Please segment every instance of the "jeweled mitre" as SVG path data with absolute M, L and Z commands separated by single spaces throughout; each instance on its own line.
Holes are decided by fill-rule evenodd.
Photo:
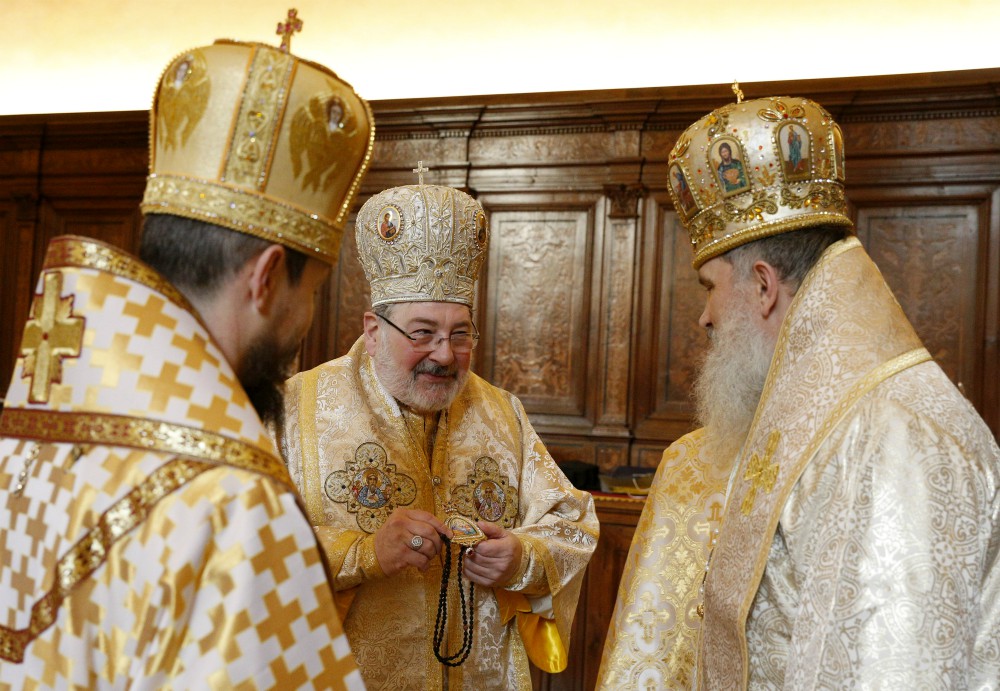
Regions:
M 291 247 L 333 265 L 337 260 L 342 232 L 361 180 L 369 164 L 374 138 L 373 118 L 368 104 L 346 83 L 327 67 L 295 57 L 285 50 L 261 44 L 221 40 L 212 45 L 183 52 L 171 62 L 159 82 L 150 113 L 150 172 L 141 208 L 145 214 L 168 213 L 206 221 Z
M 358 213 L 355 230 L 359 258 L 371 287 L 372 306 L 402 302 L 434 301 L 453 302 L 473 306 L 475 284 L 487 255 L 489 236 L 487 218 L 480 203 L 467 194 L 449 187 L 430 185 L 411 185 L 388 189 L 370 198 Z
M 669 189 L 675 208 L 692 241 L 695 269 L 712 258 L 751 241 L 776 234 L 822 224 L 852 226 L 844 191 L 844 146 L 842 131 L 823 106 L 804 98 L 782 97 L 751 100 L 723 106 L 700 119 L 681 135 L 668 158 Z

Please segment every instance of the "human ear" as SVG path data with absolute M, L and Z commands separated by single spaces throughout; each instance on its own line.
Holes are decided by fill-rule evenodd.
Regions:
M 770 317 L 778 305 L 780 282 L 777 270 L 773 266 L 759 259 L 753 265 L 751 272 L 752 278 L 756 289 L 761 317 L 765 319 Z
M 377 344 L 378 320 L 375 314 L 369 311 L 364 314 L 364 336 L 366 349 L 369 355 L 373 357 L 377 351 Z
M 251 266 L 248 286 L 252 303 L 259 312 L 266 314 L 272 309 L 279 284 L 279 280 L 286 275 L 286 264 L 287 256 L 284 246 L 274 244 L 267 247 L 264 251 L 248 261 Z

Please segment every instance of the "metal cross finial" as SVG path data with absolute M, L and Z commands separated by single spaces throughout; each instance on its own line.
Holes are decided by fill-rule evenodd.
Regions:
M 429 172 L 429 169 L 423 166 L 423 161 L 419 160 L 417 168 L 411 170 L 418 175 L 418 185 L 424 185 L 423 177 L 423 173 Z
M 276 34 L 282 37 L 280 49 L 285 52 L 289 52 L 290 48 L 290 42 L 293 34 L 302 30 L 303 22 L 297 17 L 297 9 L 288 9 L 287 22 L 278 22 L 277 27 Z
M 743 92 L 739 87 L 738 81 L 734 80 L 732 86 L 732 90 L 735 95 L 737 99 L 737 104 L 742 103 L 744 96 Z

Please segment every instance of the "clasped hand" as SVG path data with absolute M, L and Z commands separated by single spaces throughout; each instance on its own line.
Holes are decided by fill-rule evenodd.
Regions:
M 374 535 L 375 552 L 381 568 L 385 575 L 392 576 L 408 567 L 414 567 L 422 572 L 427 570 L 431 560 L 440 554 L 443 544 L 441 537 L 453 538 L 453 532 L 433 514 L 420 510 L 396 508 Z M 468 548 L 464 560 L 464 576 L 474 584 L 489 587 L 499 587 L 505 585 L 516 572 L 520 564 L 523 549 L 519 539 L 515 535 L 492 523 L 479 520 L 478 525 L 487 538 L 472 548 Z M 414 536 L 420 536 L 419 547 L 414 547 Z

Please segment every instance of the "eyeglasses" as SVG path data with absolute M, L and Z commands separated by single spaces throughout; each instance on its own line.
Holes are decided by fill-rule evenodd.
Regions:
M 447 336 L 440 335 L 427 329 L 418 329 L 410 334 L 384 316 L 377 314 L 377 316 L 388 324 L 410 341 L 413 351 L 421 353 L 430 353 L 437 349 L 444 340 L 449 340 L 451 349 L 456 353 L 463 354 L 471 352 L 480 337 L 474 322 L 472 325 L 473 332 L 461 331 L 456 331 Z

